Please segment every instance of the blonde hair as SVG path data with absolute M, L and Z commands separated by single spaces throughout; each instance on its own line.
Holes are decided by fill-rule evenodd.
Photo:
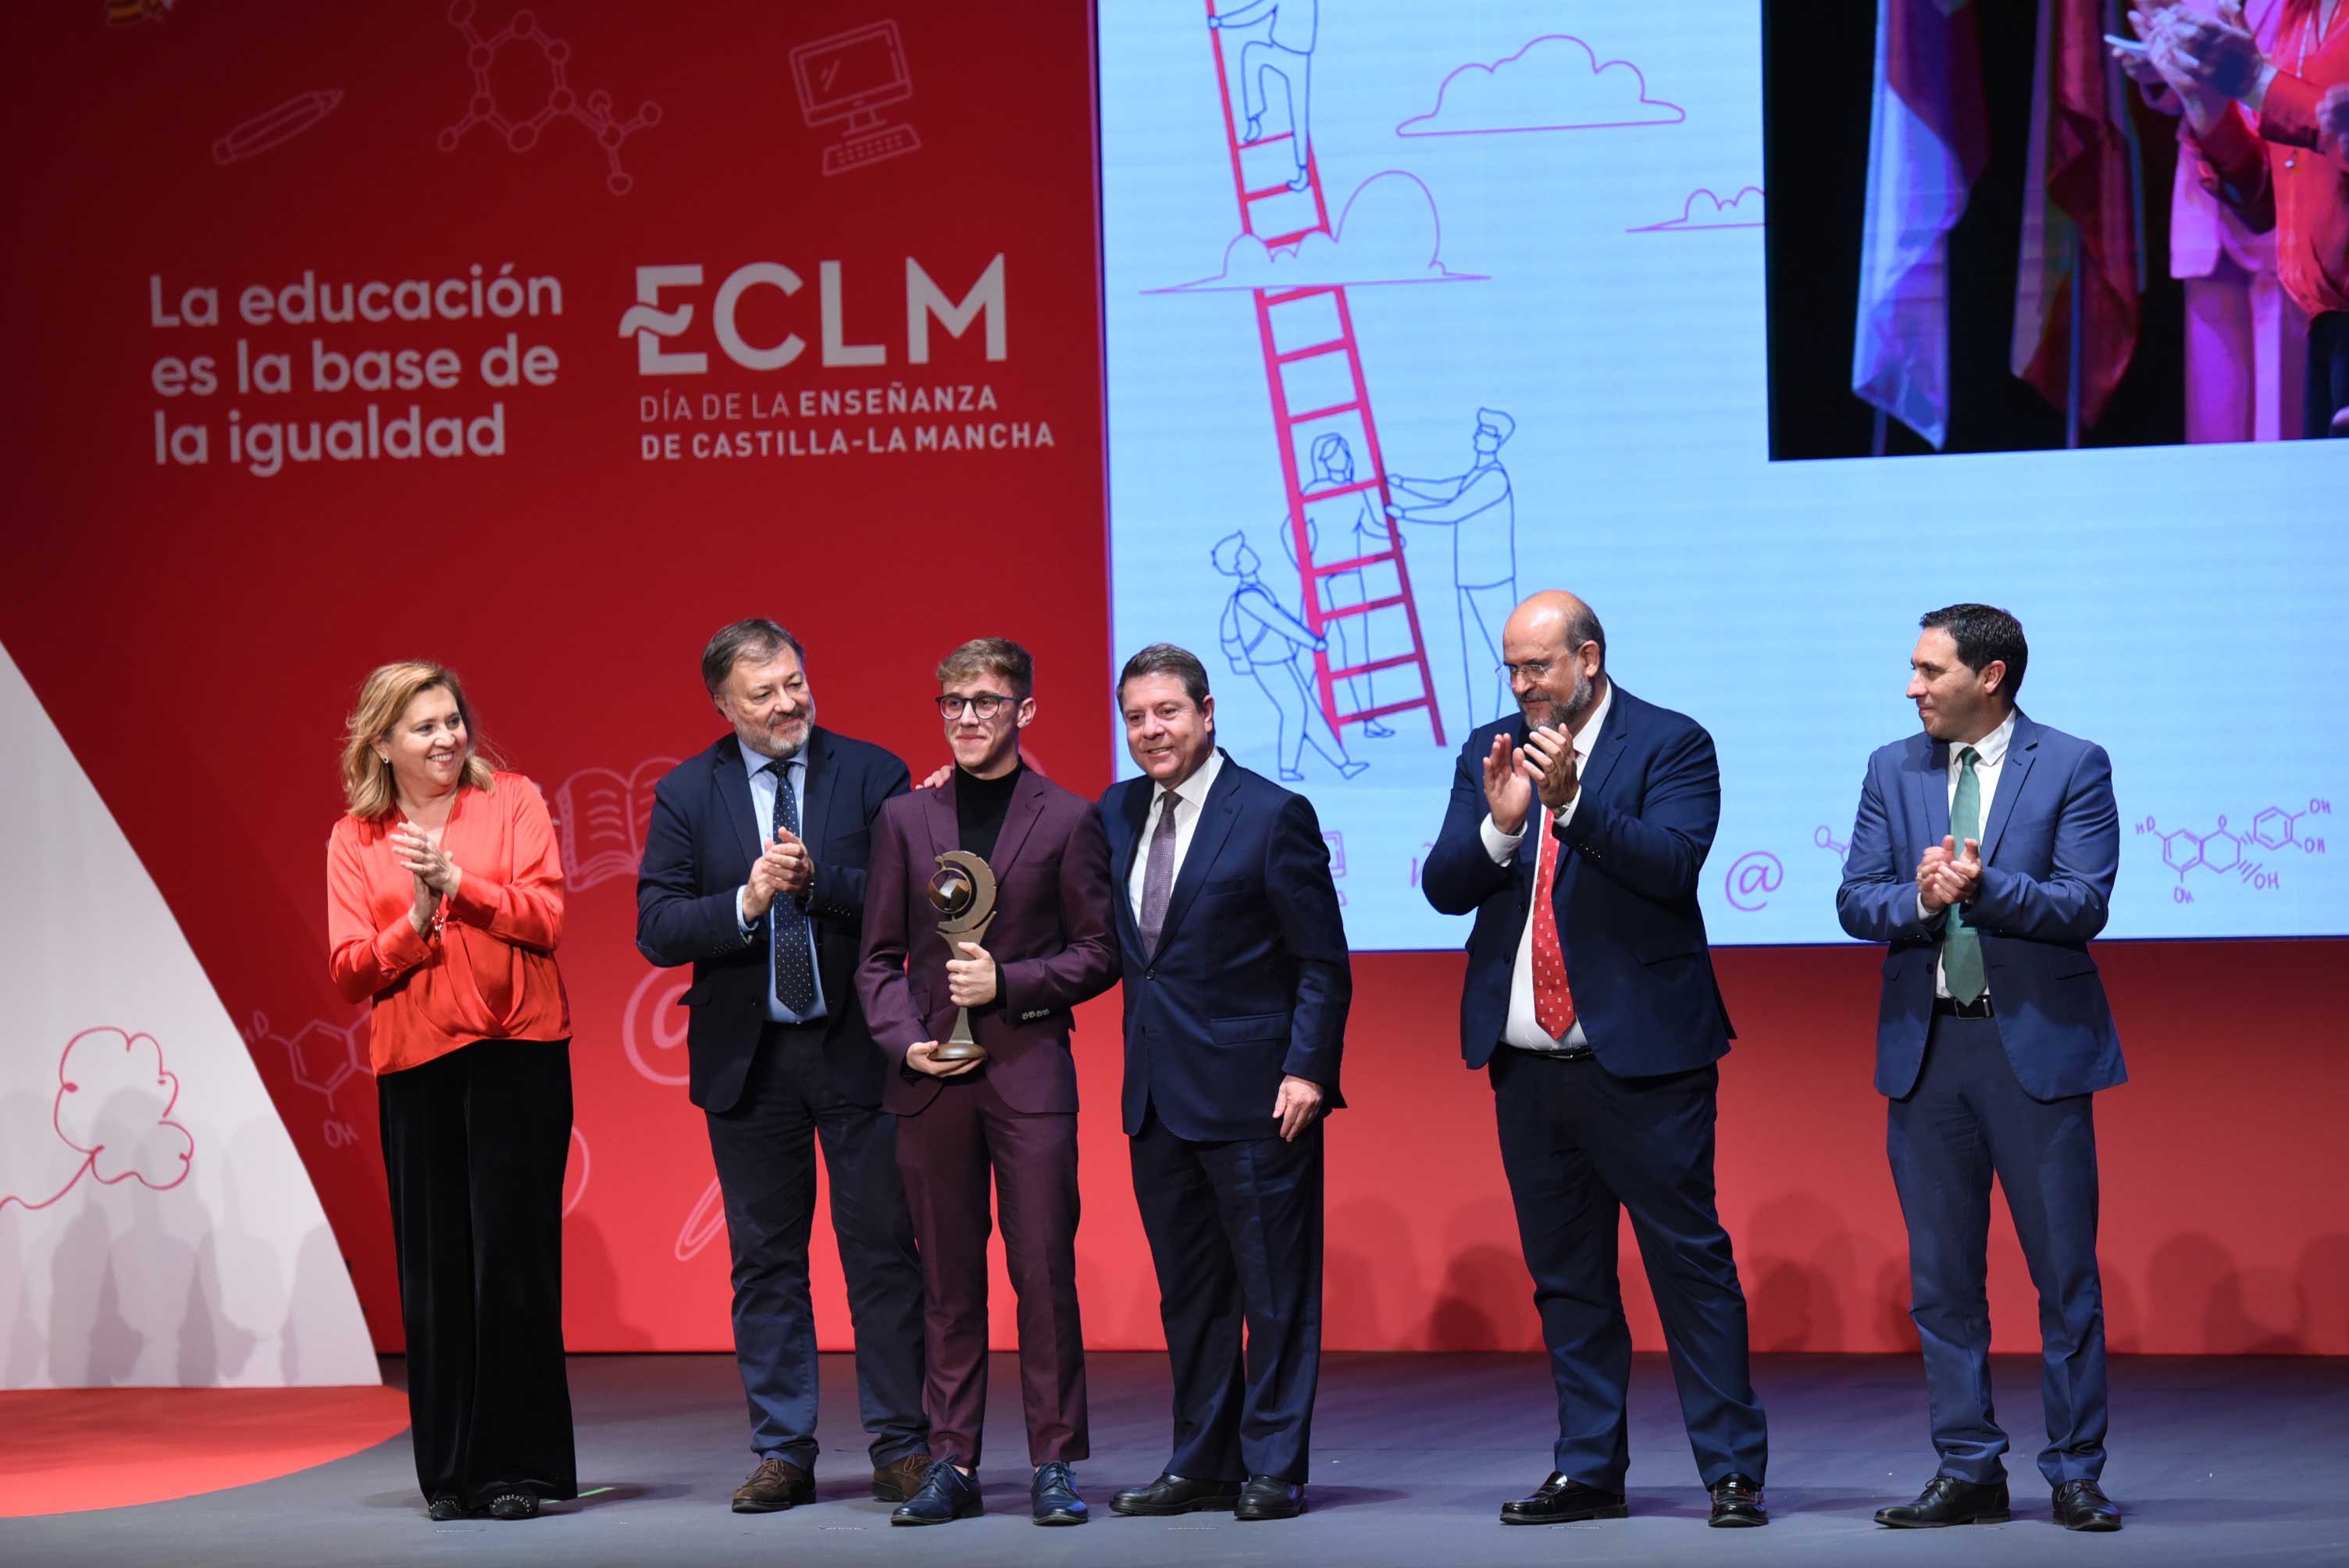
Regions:
M 1033 694 L 1033 659 L 1021 645 L 1007 638 L 982 637 L 966 642 L 948 654 L 936 668 L 936 678 L 943 686 L 991 675 L 1001 677 L 1010 687 L 1015 699 L 1023 701 Z
M 388 818 L 397 802 L 391 765 L 375 753 L 409 706 L 419 695 L 437 689 L 446 690 L 455 702 L 466 733 L 466 758 L 460 783 L 488 792 L 492 790 L 497 755 L 480 738 L 460 680 L 454 670 L 427 661 L 403 661 L 384 665 L 372 672 L 362 686 L 356 708 L 347 717 L 340 769 L 349 813 L 364 821 Z

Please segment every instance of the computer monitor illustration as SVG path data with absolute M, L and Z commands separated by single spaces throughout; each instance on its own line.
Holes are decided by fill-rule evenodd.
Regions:
M 812 129 L 838 125 L 842 138 L 823 149 L 823 173 L 835 174 L 918 149 L 920 141 L 911 126 L 885 124 L 878 111 L 911 97 L 912 85 L 898 26 L 894 20 L 885 20 L 797 46 L 789 52 L 794 85 L 804 120 Z

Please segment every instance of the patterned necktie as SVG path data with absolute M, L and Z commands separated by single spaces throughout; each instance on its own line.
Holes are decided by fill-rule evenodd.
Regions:
M 1949 908 L 1943 936 L 1942 955 L 1945 980 L 1951 995 L 1961 1003 L 1972 1004 L 1986 991 L 1985 965 L 1978 933 L 1965 923 L 1960 908 Z M 1960 753 L 1961 768 L 1951 809 L 1951 831 L 1959 841 L 1961 856 L 1966 840 L 1981 841 L 1981 789 L 1974 768 L 1979 753 L 1970 746 Z
M 802 1018 L 812 1009 L 816 997 L 811 923 L 797 900 L 789 895 L 778 895 L 770 906 L 774 995 L 783 1006 Z M 800 829 L 798 805 L 792 784 L 789 760 L 775 760 L 768 766 L 775 779 L 776 793 L 772 820 L 775 832 L 788 831 L 797 838 Z
M 1562 849 L 1550 830 L 1547 810 L 1537 809 L 1538 863 L 1535 880 L 1532 974 L 1537 1022 L 1542 1032 L 1561 1041 L 1572 1028 L 1577 1015 L 1563 958 L 1554 904 L 1555 880 Z
M 1161 791 L 1158 821 L 1149 844 L 1141 906 L 1140 923 L 1145 952 L 1154 952 L 1158 944 L 1171 897 L 1175 867 L 1176 832 L 1175 816 L 1182 799 L 1174 790 Z

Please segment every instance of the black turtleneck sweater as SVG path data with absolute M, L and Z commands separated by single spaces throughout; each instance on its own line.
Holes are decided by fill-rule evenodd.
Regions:
M 1022 761 L 1009 773 L 992 779 L 981 779 L 958 766 L 954 773 L 959 848 L 990 861 L 1012 798 L 1026 769 Z

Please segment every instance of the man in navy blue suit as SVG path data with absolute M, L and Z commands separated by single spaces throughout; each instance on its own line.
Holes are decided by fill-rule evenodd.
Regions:
M 1131 753 L 1144 776 L 1112 786 L 1099 807 L 1111 851 L 1124 1008 L 1123 1110 L 1140 1214 L 1153 1252 L 1174 1387 L 1174 1452 L 1156 1480 L 1112 1498 L 1116 1513 L 1160 1515 L 1230 1509 L 1242 1520 L 1289 1519 L 1302 1512 L 1319 1355 L 1323 1248 L 1323 1115 L 1342 1106 L 1338 1075 L 1350 995 L 1350 962 L 1326 845 L 1310 802 L 1237 764 L 1215 746 L 1214 703 L 1201 661 L 1183 648 L 1156 644 L 1127 661 L 1117 689 Z
M 1626 1516 L 1626 1399 L 1632 1349 L 1617 1275 L 1619 1214 L 1628 1210 L 1661 1317 L 1689 1436 L 1716 1526 L 1764 1525 L 1767 1431 L 1750 1378 L 1746 1310 L 1731 1243 L 1716 1212 L 1713 1174 L 1717 1068 L 1732 1033 L 1713 974 L 1696 889 L 1721 810 L 1718 765 L 1711 738 L 1692 719 L 1640 700 L 1608 676 L 1604 632 L 1590 607 L 1568 593 L 1546 591 L 1520 603 L 1504 627 L 1506 670 L 1522 713 L 1474 730 L 1461 751 L 1444 823 L 1423 869 L 1423 889 L 1439 912 L 1475 914 L 1462 1008 L 1462 1048 L 1468 1067 L 1490 1070 L 1501 1150 L 1558 1396 L 1560 1429 L 1551 1476 L 1529 1496 L 1501 1506 L 1505 1524 L 1537 1524 Z
M 871 826 L 885 800 L 908 789 L 908 769 L 886 750 L 818 727 L 800 643 L 771 619 L 732 623 L 713 635 L 701 659 L 705 688 L 732 731 L 658 781 L 637 884 L 639 951 L 655 965 L 693 965 L 688 1037 L 690 1099 L 705 1112 L 732 1249 L 733 1327 L 759 1464 L 731 1500 L 736 1512 L 771 1512 L 814 1501 L 818 1370 L 808 1260 L 820 1143 L 854 1332 L 860 1409 L 871 1440 L 874 1495 L 902 1503 L 918 1489 L 929 1463 L 923 1403 L 923 1276 L 895 1150 L 895 1120 L 881 1110 L 884 1057 L 866 1026 L 855 986 Z
M 2047 1444 L 2038 1456 L 2057 1521 L 2071 1530 L 2117 1530 L 2120 1515 L 2100 1490 L 2107 1421 L 2105 1337 L 2095 1245 L 2098 1191 L 2091 1095 L 2127 1078 L 2117 1037 L 2088 943 L 2106 923 L 2120 837 L 2109 759 L 2102 748 L 2033 722 L 2016 707 L 2028 646 L 2013 615 L 1970 603 L 1924 615 L 1908 689 L 1923 730 L 1870 757 L 1837 905 L 1851 936 L 1887 943 L 1874 1081 L 1889 1101 L 1888 1151 L 1909 1235 L 1912 1310 L 1923 1353 L 1938 1473 L 1915 1502 L 1879 1510 L 1878 1522 L 1907 1529 L 2008 1519 L 2004 1435 L 1991 1408 L 1986 1252 L 1992 1174 L 2002 1191 L 2039 1295 Z

